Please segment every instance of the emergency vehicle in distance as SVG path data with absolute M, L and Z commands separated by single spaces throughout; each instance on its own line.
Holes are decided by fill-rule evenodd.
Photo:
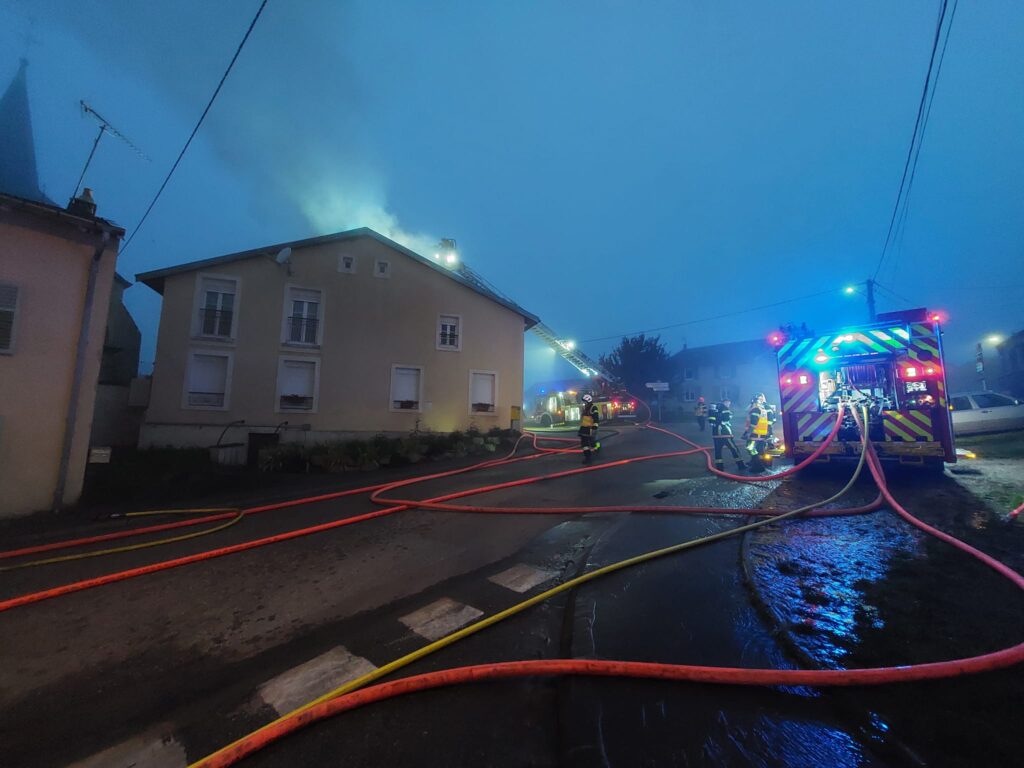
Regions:
M 939 314 L 917 309 L 878 315 L 876 322 L 850 327 L 830 334 L 788 338 L 781 332 L 772 334 L 769 341 L 776 347 L 780 384 L 782 420 L 786 453 L 798 463 L 823 444 L 833 427 L 841 398 L 855 408 L 868 407 L 868 437 L 883 462 L 918 465 L 941 471 L 945 462 L 956 462 L 951 414 L 948 406 Z M 861 435 L 851 414 L 847 412 L 836 438 L 819 460 L 855 459 L 859 456 Z
M 578 425 L 581 417 L 582 393 L 590 391 L 594 396 L 594 402 L 598 406 L 600 422 L 607 422 L 616 419 L 635 419 L 638 405 L 637 400 L 623 390 L 618 389 L 603 379 L 596 379 L 567 382 L 562 382 L 564 389 L 542 389 L 533 398 L 525 410 L 529 423 L 543 427 Z

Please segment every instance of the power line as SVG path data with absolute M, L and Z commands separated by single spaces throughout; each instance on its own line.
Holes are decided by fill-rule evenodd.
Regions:
M 582 340 L 580 343 L 586 343 L 614 339 L 676 328 L 726 318 L 809 299 L 829 294 L 835 294 L 835 290 L 831 289 L 754 307 L 748 307 L 743 309 L 708 317 L 647 329 Z
M 923 139 L 927 129 L 938 83 L 940 78 L 946 51 L 959 0 L 954 0 L 950 16 L 935 72 L 935 78 L 929 95 L 928 102 L 921 128 L 921 136 L 918 142 L 914 157 L 903 203 L 903 211 L 897 226 L 899 237 L 898 253 L 902 251 L 902 245 L 906 229 L 906 223 L 909 213 L 912 190 L 916 176 L 916 170 L 923 143 Z M 895 271 L 890 272 L 895 278 Z
M 885 258 L 887 250 L 892 238 L 894 228 L 910 170 L 911 164 L 915 157 L 915 147 L 923 137 L 922 127 L 927 99 L 932 81 L 932 73 L 940 39 L 942 27 L 948 4 L 948 0 L 942 0 L 938 21 L 936 28 L 925 81 L 918 107 L 914 128 L 897 195 L 884 244 L 873 278 L 877 278 Z
M 143 224 L 164 190 L 206 117 L 263 11 L 269 0 L 262 0 L 260 5 L 247 30 L 212 95 L 178 156 L 140 220 L 121 248 L 120 253 L 124 253 Z

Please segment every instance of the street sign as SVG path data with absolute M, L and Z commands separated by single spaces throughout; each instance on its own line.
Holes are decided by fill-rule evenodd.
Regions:
M 669 390 L 669 384 L 666 382 L 646 382 L 645 387 L 649 388 L 656 392 L 667 391 Z

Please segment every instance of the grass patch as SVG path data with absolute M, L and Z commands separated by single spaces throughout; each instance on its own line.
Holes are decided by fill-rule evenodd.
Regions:
M 956 447 L 968 449 L 977 454 L 978 458 L 1005 459 L 1024 458 L 1024 430 L 986 435 L 976 435 L 956 438 Z

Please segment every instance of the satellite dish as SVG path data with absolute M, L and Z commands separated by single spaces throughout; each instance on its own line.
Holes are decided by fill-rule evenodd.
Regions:
M 283 247 L 278 253 L 275 258 L 276 263 L 281 264 L 289 264 L 292 251 L 292 247 Z

